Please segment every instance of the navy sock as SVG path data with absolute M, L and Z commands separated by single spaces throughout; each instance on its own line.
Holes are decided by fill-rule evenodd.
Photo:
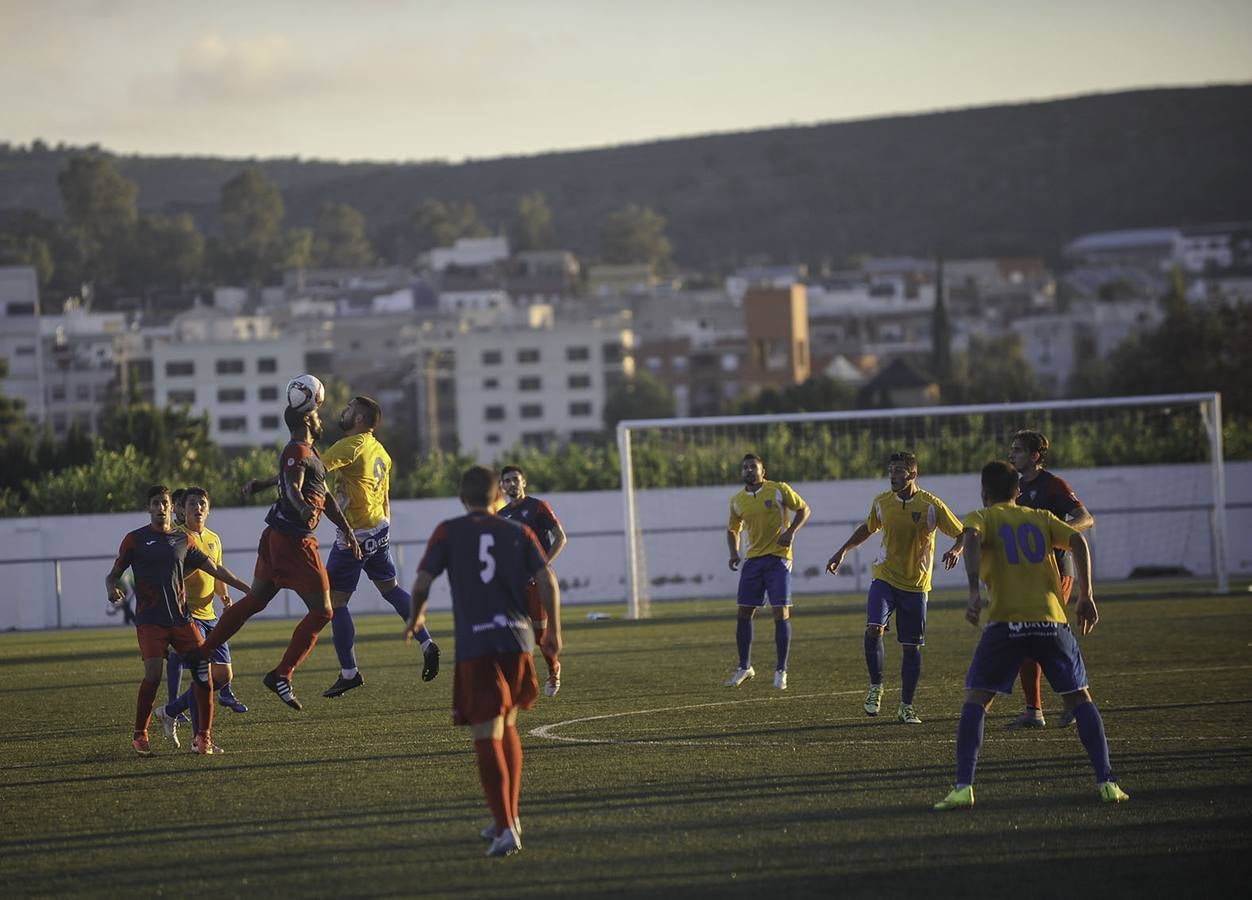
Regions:
M 356 662 L 354 650 L 355 634 L 355 628 L 353 620 L 347 606 L 334 610 L 331 622 L 333 643 L 340 665 L 342 669 L 356 669 Z
M 194 706 L 194 701 L 190 687 L 186 691 L 169 702 L 166 706 L 166 714 L 172 717 L 176 717 Z
M 1097 708 L 1093 702 L 1087 701 L 1075 707 L 1073 711 L 1079 736 L 1087 752 L 1096 776 L 1097 783 L 1117 780 L 1112 772 L 1107 741 L 1102 719 Z
M 921 669 L 921 647 L 906 646 L 901 647 L 903 652 L 901 667 L 901 702 L 906 705 L 912 704 L 916 688 L 920 679 Z
M 962 708 L 958 727 L 956 781 L 956 785 L 972 785 L 978 758 L 983 740 L 985 719 L 985 709 L 981 704 L 966 702 Z
M 181 692 L 181 679 L 184 667 L 181 655 L 172 654 L 168 657 L 166 667 L 168 699 L 172 704 Z
M 750 656 L 753 637 L 753 620 L 740 618 L 737 621 L 736 636 L 739 655 L 739 668 L 747 668 L 750 664 Z
M 402 619 L 407 620 L 411 612 L 411 594 L 398 585 L 390 591 L 382 595 L 384 600 L 388 602 L 396 611 Z M 416 639 L 422 644 L 432 639 L 429 631 L 424 624 L 415 634 Z
M 792 630 L 790 618 L 783 620 L 775 620 L 775 637 L 777 656 L 777 670 L 786 670 L 787 666 Z
M 236 699 L 231 688 L 231 682 L 227 682 L 221 685 L 218 694 L 224 700 L 229 700 L 234 701 Z
M 871 634 L 867 629 L 864 638 L 865 655 L 870 683 L 877 685 L 882 685 L 884 657 L 883 639 L 881 634 Z

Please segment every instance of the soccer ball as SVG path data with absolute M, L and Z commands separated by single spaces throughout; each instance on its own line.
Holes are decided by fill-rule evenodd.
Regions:
M 291 380 L 287 388 L 287 395 L 288 405 L 300 413 L 306 414 L 319 407 L 325 399 L 325 390 L 321 381 L 316 377 L 310 374 L 302 374 Z

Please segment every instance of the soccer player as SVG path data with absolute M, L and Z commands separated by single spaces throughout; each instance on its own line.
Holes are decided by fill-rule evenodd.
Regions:
M 904 450 L 890 454 L 887 471 L 891 489 L 876 496 L 866 519 L 828 561 L 827 572 L 836 574 L 847 553 L 881 529 L 882 550 L 872 567 L 873 578 L 868 591 L 864 648 L 870 684 L 864 704 L 866 714 L 876 717 L 882 704 L 884 655 L 883 634 L 893 613 L 896 617 L 897 640 L 902 650 L 900 702 L 896 720 L 905 724 L 922 724 L 913 704 L 921 672 L 921 649 L 924 645 L 928 594 L 931 587 L 936 529 L 957 541 L 942 557 L 946 569 L 955 566 L 961 552 L 961 523 L 941 499 L 916 485 L 918 470 L 915 454 Z
M 787 689 L 787 665 L 792 631 L 790 623 L 792 550 L 795 535 L 808 519 L 811 511 L 803 499 L 786 483 L 766 480 L 763 460 L 755 454 L 746 454 L 740 464 L 745 487 L 734 496 L 730 503 L 727 537 L 730 570 L 738 571 L 741 561 L 739 544 L 740 532 L 747 528 L 746 561 L 740 574 L 738 589 L 736 638 L 739 656 L 738 667 L 723 684 L 728 687 L 737 687 L 756 675 L 751 663 L 754 615 L 757 609 L 764 606 L 767 597 L 773 611 L 775 622 L 776 665 L 774 687 L 780 690 Z
M 207 635 L 218 619 L 213 606 L 214 598 L 220 598 L 223 609 L 229 607 L 231 600 L 225 583 L 197 570 L 185 575 L 184 584 L 192 621 L 202 635 Z M 222 565 L 223 550 L 220 537 L 206 525 L 211 502 L 208 493 L 203 487 L 193 486 L 184 490 L 184 523 L 182 530 L 195 537 L 201 550 L 217 565 Z M 214 684 L 220 686 L 216 702 L 238 713 L 247 712 L 247 707 L 233 693 L 231 683 L 233 676 L 229 646 L 224 644 L 213 652 L 210 661 L 210 671 Z M 176 747 L 181 746 L 176 729 L 183 711 L 190 712 L 193 729 L 197 723 L 197 711 L 190 688 L 167 704 L 157 706 L 155 713 L 167 737 Z M 167 673 L 175 686 L 181 678 L 182 658 L 171 653 L 167 662 Z
M 338 535 L 327 561 L 333 616 L 331 623 L 334 646 L 340 663 L 340 676 L 322 695 L 332 699 L 364 684 L 355 656 L 355 626 L 347 605 L 364 570 L 383 598 L 407 621 L 411 608 L 411 595 L 399 585 L 389 542 L 390 507 L 389 480 L 393 460 L 373 433 L 383 420 L 380 405 L 371 398 L 360 396 L 351 399 L 339 415 L 338 424 L 345 436 L 330 447 L 321 458 L 328 474 L 338 472 L 334 495 L 363 552 L 358 556 L 350 551 L 343 534 Z M 423 653 L 423 681 L 432 681 L 439 672 L 440 650 L 427 629 L 417 636 Z M 264 481 L 251 481 L 242 489 L 245 496 L 277 483 L 277 478 Z
M 1022 429 L 1013 436 L 1010 451 L 1010 462 L 1020 476 L 1018 505 L 1036 509 L 1046 509 L 1081 533 L 1093 527 L 1094 519 L 1068 483 L 1043 467 L 1049 448 L 1048 438 L 1040 432 Z M 1025 709 L 1018 717 L 1006 724 L 1007 728 L 1044 727 L 1046 723 L 1042 710 L 1041 691 L 1042 669 L 1036 660 L 1028 658 L 1021 663 L 1020 680 L 1025 700 Z M 1065 550 L 1056 550 L 1056 559 L 1061 576 L 1061 603 L 1068 604 L 1073 582 Z M 1066 709 L 1059 720 L 1062 727 L 1074 724 L 1072 714 Z
M 559 656 L 561 637 L 559 590 L 544 551 L 531 530 L 489 512 L 499 490 L 497 476 L 489 469 L 476 465 L 463 473 L 458 491 L 467 515 L 441 522 L 431 535 L 412 590 L 413 604 L 404 635 L 407 641 L 421 628 L 432 582 L 446 570 L 450 581 L 456 643 L 456 663 L 453 687 L 453 723 L 471 727 L 481 784 L 494 820 L 480 834 L 491 841 L 487 856 L 508 856 L 521 849 L 519 806 L 523 751 L 516 726 L 518 710 L 532 708 L 539 691 L 532 657 L 534 640 L 527 605 L 528 584 L 535 584 L 549 623 L 541 639 L 545 655 Z
M 130 567 L 134 580 L 137 635 L 145 673 L 139 687 L 132 747 L 141 758 L 153 756 L 147 731 L 159 685 L 166 647 L 172 647 L 192 662 L 194 699 L 198 707 L 198 730 L 192 741 L 197 754 L 221 753 L 211 739 L 213 708 L 208 667 L 199 668 L 197 650 L 203 639 L 191 621 L 184 586 L 184 574 L 197 568 L 244 591 L 248 585 L 204 553 L 195 537 L 172 526 L 170 491 L 163 485 L 153 485 L 147 492 L 146 507 L 151 523 L 124 536 L 116 559 L 105 580 L 107 596 L 114 604 L 122 602 L 127 592 L 121 582 L 123 573 Z
M 263 684 L 296 711 L 303 708 L 292 689 L 291 681 L 294 671 L 310 653 L 322 629 L 333 619 L 327 572 L 319 554 L 315 530 L 323 512 L 338 527 L 349 552 L 359 559 L 363 553 L 335 498 L 326 491 L 326 470 L 314 445 L 324 430 L 317 408 L 303 414 L 288 406 L 283 413 L 291 438 L 280 454 L 278 497 L 266 516 L 267 527 L 262 531 L 252 587 L 246 596 L 226 609 L 204 642 L 203 653 L 210 653 L 227 641 L 252 615 L 264 609 L 282 587 L 291 588 L 301 597 L 309 613 L 298 623 L 279 665 L 264 676 Z
M 966 677 L 966 695 L 958 726 L 956 786 L 934 809 L 945 810 L 973 807 L 975 770 L 984 735 L 984 720 L 996 693 L 1010 695 L 1023 658 L 1038 660 L 1052 688 L 1062 695 L 1065 708 L 1074 714 L 1079 736 L 1092 764 L 1102 802 L 1113 803 L 1129 800 L 1113 774 L 1102 719 L 1088 689 L 1087 675 L 1078 643 L 1067 624 L 1057 564 L 1049 549 L 1068 548 L 1074 555 L 1079 598 L 1076 611 L 1083 635 L 1092 631 L 1099 619 L 1092 592 L 1090 554 L 1085 540 L 1078 531 L 1049 512 L 1015 505 L 1019 479 L 1013 467 L 1002 461 L 989 462 L 981 472 L 982 508 L 965 517 L 963 537 L 969 594 L 965 618 L 977 627 L 983 605 L 980 580 L 987 585 L 990 596 L 988 616 Z
M 507 502 L 496 514 L 530 527 L 537 537 L 550 565 L 566 546 L 567 536 L 549 503 L 526 494 L 527 482 L 523 471 L 516 465 L 506 465 L 501 471 L 500 485 Z M 527 600 L 536 642 L 543 648 L 543 636 L 548 623 L 536 586 L 532 581 L 527 590 Z M 547 697 L 556 696 L 561 686 L 561 665 L 559 659 L 543 650 L 548 672 L 544 690 Z

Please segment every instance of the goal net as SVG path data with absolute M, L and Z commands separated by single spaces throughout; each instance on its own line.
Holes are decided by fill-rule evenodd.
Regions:
M 827 593 L 867 589 L 880 538 L 875 535 L 850 555 L 834 578 L 823 571 L 827 559 L 865 518 L 874 496 L 887 489 L 886 461 L 891 452 L 905 448 L 918 456 L 919 485 L 941 497 L 959 517 L 981 505 L 978 473 L 988 459 L 1006 459 L 1012 435 L 1023 427 L 1043 432 L 1050 441 L 1045 467 L 1067 480 L 1096 520 L 1088 534 L 1096 579 L 1106 581 L 1161 575 L 1211 579 L 1219 592 L 1227 589 L 1220 393 L 1107 398 L 1030 403 L 624 421 L 618 425 L 626 559 L 625 582 L 630 617 L 647 618 L 654 600 L 735 596 L 738 575 L 729 569 L 725 536 L 730 498 L 741 487 L 740 466 L 745 452 L 764 459 L 767 479 L 789 482 L 812 508 L 812 517 L 796 538 L 792 581 L 794 593 Z M 961 568 L 947 574 L 937 565 L 935 588 L 964 586 Z M 940 535 L 937 556 L 950 544 Z

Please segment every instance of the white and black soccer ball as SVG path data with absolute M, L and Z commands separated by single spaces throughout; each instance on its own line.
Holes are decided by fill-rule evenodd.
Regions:
M 287 388 L 287 399 L 288 405 L 299 413 L 306 414 L 319 407 L 325 399 L 325 388 L 321 381 L 316 377 L 310 374 L 302 374 L 291 380 Z

